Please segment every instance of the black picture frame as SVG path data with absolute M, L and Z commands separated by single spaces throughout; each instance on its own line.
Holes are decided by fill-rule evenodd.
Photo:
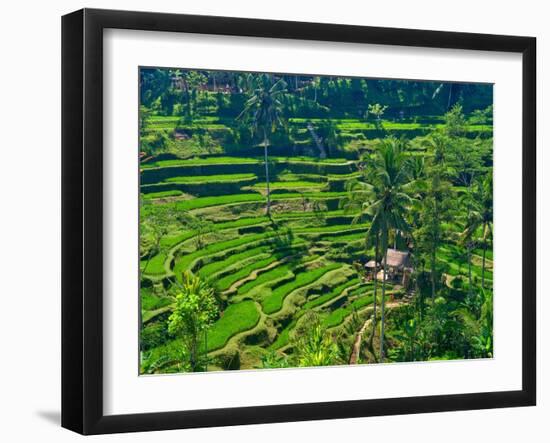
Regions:
M 400 29 L 188 15 L 84 9 L 64 16 L 62 20 L 62 426 L 83 434 L 94 434 L 341 418 L 524 406 L 536 405 L 536 59 L 536 38 L 524 37 Z M 103 150 L 102 146 L 103 128 L 103 30 L 108 28 L 293 39 L 506 52 L 522 54 L 523 73 L 522 168 L 523 173 L 522 242 L 522 390 L 493 392 L 299 404 L 291 404 L 120 415 L 103 415 L 103 301 L 102 297 L 103 235 Z

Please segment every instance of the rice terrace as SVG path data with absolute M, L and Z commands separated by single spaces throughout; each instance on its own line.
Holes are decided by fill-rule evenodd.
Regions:
M 139 148 L 140 164 L 140 374 L 152 374 L 484 358 L 493 357 L 492 285 L 493 165 L 493 85 L 483 84 L 154 68 L 140 68 Z

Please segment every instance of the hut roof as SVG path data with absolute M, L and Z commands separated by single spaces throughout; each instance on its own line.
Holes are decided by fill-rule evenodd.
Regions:
M 396 250 L 397 249 L 387 249 L 387 265 L 392 267 L 401 269 L 410 267 L 410 257 L 409 252 Z

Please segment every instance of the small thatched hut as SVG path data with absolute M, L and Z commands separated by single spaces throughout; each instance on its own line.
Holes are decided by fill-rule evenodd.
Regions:
M 395 249 L 387 248 L 387 266 L 386 281 L 393 281 L 401 284 L 406 287 L 413 269 L 411 262 L 410 253 L 406 251 L 400 251 Z M 382 263 L 376 263 L 375 260 L 371 260 L 365 264 L 365 267 L 372 277 L 373 279 L 376 272 L 376 278 L 381 281 L 383 280 L 383 274 Z

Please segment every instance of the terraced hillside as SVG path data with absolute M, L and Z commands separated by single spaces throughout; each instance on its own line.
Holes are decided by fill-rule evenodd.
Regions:
M 350 224 L 353 216 L 339 209 L 339 200 L 346 193 L 333 190 L 340 181 L 348 179 L 358 172 L 356 162 L 343 159 L 322 161 L 314 158 L 273 158 L 271 183 L 273 204 L 271 219 L 265 215 L 265 185 L 261 160 L 244 158 L 242 162 L 213 157 L 209 158 L 152 163 L 144 167 L 142 172 L 143 218 L 154 217 L 162 211 L 185 211 L 208 225 L 208 231 L 202 234 L 175 220 L 166 234 L 160 240 L 160 250 L 154 256 L 142 258 L 142 318 L 145 325 L 144 332 L 155 330 L 170 311 L 174 303 L 167 288 L 174 287 L 184 271 L 191 271 L 211 281 L 219 293 L 225 309 L 208 334 L 207 349 L 220 365 L 229 358 L 244 343 L 255 344 L 240 354 L 241 368 L 251 368 L 259 365 L 262 350 L 284 348 L 288 343 L 288 335 L 302 314 L 309 309 L 329 313 L 338 313 L 327 320 L 332 328 L 338 328 L 352 313 L 351 306 L 367 307 L 372 300 L 372 286 L 362 284 L 351 264 L 361 255 L 367 224 Z M 148 350 L 145 366 L 164 353 L 169 341 Z M 200 234 L 204 237 L 200 246 L 196 240 Z M 345 256 L 335 252 L 346 250 Z
M 466 358 L 492 357 L 492 224 L 493 118 L 491 85 L 276 74 L 141 68 L 140 83 L 140 373 L 146 374 Z

